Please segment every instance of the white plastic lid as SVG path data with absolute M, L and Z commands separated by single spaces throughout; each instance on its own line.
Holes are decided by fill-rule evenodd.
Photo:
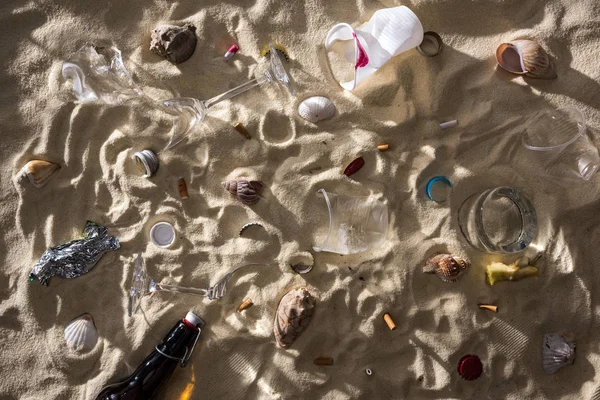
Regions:
M 194 312 L 189 311 L 186 315 L 184 319 L 186 320 L 195 326 L 203 327 L 205 323 L 204 322 L 203 320 L 193 313 Z
M 159 222 L 152 227 L 150 231 L 150 238 L 152 242 L 157 246 L 163 248 L 170 247 L 168 246 L 172 245 L 175 239 L 175 231 L 174 226 L 167 222 Z

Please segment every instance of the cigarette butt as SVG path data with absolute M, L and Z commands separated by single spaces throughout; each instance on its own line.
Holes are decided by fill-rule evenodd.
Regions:
M 393 330 L 397 327 L 389 314 L 390 313 L 385 313 L 383 317 L 390 330 Z
M 455 127 L 458 125 L 458 121 L 456 120 L 453 120 L 445 122 L 439 124 L 439 125 L 441 129 L 445 129 Z
M 484 309 L 490 310 L 491 311 L 497 313 L 497 311 L 498 307 L 494 305 L 487 305 L 481 304 L 480 303 L 479 308 Z
M 188 193 L 186 183 L 183 177 L 179 177 L 178 182 L 178 189 L 181 199 L 188 199 Z
M 314 364 L 319 365 L 333 365 L 333 359 L 331 358 L 320 357 L 322 358 L 317 358 L 314 360 Z
M 237 309 L 238 314 L 239 313 L 244 310 L 252 306 L 253 304 L 252 300 L 248 298 L 243 301 Z
M 382 152 L 387 150 L 389 149 L 389 145 L 387 144 L 381 144 L 383 145 L 379 145 L 378 144 L 377 149 Z
M 251 139 L 251 136 L 242 123 L 239 123 L 233 128 L 249 140 Z

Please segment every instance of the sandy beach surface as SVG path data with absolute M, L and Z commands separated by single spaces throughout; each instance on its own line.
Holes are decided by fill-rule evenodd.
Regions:
M 350 1 L 339 0 L 135 1 L 3 1 L 0 7 L 1 56 L 0 81 L 0 161 L 0 399 L 93 399 L 104 386 L 129 375 L 175 323 L 191 309 L 207 323 L 188 367 L 177 369 L 159 398 L 177 399 L 600 399 L 599 302 L 598 263 L 600 256 L 600 175 L 567 190 L 542 178 L 519 143 L 524 118 L 541 109 L 570 105 L 584 111 L 591 140 L 600 145 L 600 4 L 596 0 Z M 207 99 L 251 79 L 263 47 L 271 41 L 286 47 L 296 98 L 274 84 L 257 88 L 212 108 L 200 131 L 184 144 L 159 155 L 161 165 L 153 178 L 143 178 L 130 158 L 135 151 L 164 148 L 169 139 L 157 113 L 148 103 L 133 101 L 116 106 L 77 103 L 61 75 L 62 62 L 86 42 L 110 42 L 122 51 L 123 61 L 144 92 L 155 99 L 186 96 Z M 485 265 L 492 261 L 513 262 L 520 256 L 490 256 L 472 249 L 458 230 L 457 209 L 469 195 L 498 185 L 520 188 L 536 206 L 539 226 L 534 248 L 542 252 L 539 277 L 489 286 L 484 281 Z M 405 4 L 417 14 L 426 30 L 438 32 L 446 43 L 441 55 L 427 59 L 413 49 L 394 58 L 353 92 L 343 91 L 331 76 L 323 43 L 328 30 L 339 21 L 358 26 L 378 9 Z M 355 255 L 314 253 L 315 267 L 309 274 L 295 275 L 287 263 L 294 252 L 311 250 L 327 219 L 319 188 L 341 194 L 373 196 L 388 204 L 390 223 L 385 243 L 373 250 Z M 27 280 L 33 266 L 47 248 L 79 238 L 87 219 L 106 226 L 122 247 L 106 254 L 88 274 L 72 279 L 52 278 L 48 287 Z M 126 316 L 135 257 L 141 251 L 152 279 L 204 289 L 233 268 L 246 263 L 268 263 L 240 271 L 231 279 L 226 297 L 213 301 L 194 295 L 163 293 L 144 298 L 134 317 Z M 518 38 L 536 39 L 554 59 L 558 76 L 554 81 L 523 78 L 497 68 L 494 54 L 498 44 Z M 307 286 L 318 302 L 310 325 L 289 350 L 276 348 L 272 330 L 276 307 L 287 290 Z M 175 66 L 149 50 L 151 28 L 164 22 L 196 25 L 198 42 L 192 58 Z M 571 334 L 577 345 L 575 363 L 547 376 L 542 369 L 542 342 L 545 332 Z M 440 251 L 470 259 L 471 270 L 456 284 L 446 283 L 421 271 L 425 260 Z M 77 352 L 65 346 L 64 327 L 85 311 L 93 316 L 100 339 L 90 352 Z M 244 177 L 265 182 L 263 198 L 251 207 L 234 200 L 221 186 L 222 181 Z M 336 106 L 334 118 L 314 124 L 297 116 L 298 102 L 312 95 L 326 95 Z M 18 173 L 32 158 L 58 163 L 61 167 L 43 188 L 35 188 Z M 171 221 L 177 231 L 174 245 L 166 250 L 149 243 L 149 229 L 158 221 Z M 426 180 L 439 174 L 449 177 L 453 188 L 446 202 L 437 204 L 424 196 Z M 484 373 L 475 381 L 464 381 L 457 373 L 458 361 L 468 353 L 481 357 Z M 350 179 L 343 174 L 345 166 L 360 155 L 366 165 Z M 179 176 L 186 180 L 190 199 L 181 200 L 176 187 Z M 222 56 L 232 43 L 239 44 L 240 52 L 226 65 Z M 232 128 L 241 121 L 253 137 L 249 141 Z M 478 309 L 479 302 L 498 305 L 498 314 Z M 316 357 L 333 357 L 333 366 L 313 365 Z M 234 310 L 247 297 L 255 304 L 240 314 Z M 459 126 L 441 131 L 438 123 L 458 119 Z M 382 314 L 391 314 L 398 328 L 390 332 Z M 239 235 L 240 227 L 254 220 L 263 224 Z M 386 142 L 390 150 L 379 153 L 377 146 Z

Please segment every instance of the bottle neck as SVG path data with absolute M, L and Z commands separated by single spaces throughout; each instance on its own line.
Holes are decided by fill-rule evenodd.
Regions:
M 165 356 L 181 359 L 185 356 L 189 356 L 196 339 L 199 334 L 199 329 L 185 319 L 180 320 L 164 338 L 162 343 L 156 347 Z

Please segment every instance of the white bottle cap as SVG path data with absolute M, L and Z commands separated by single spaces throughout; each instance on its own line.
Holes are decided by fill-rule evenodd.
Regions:
M 150 231 L 150 238 L 152 242 L 157 246 L 162 248 L 166 248 L 172 245 L 175 239 L 175 231 L 174 226 L 167 222 L 159 222 L 152 227 Z
M 205 322 L 191 311 L 189 311 L 186 315 L 184 319 L 186 320 L 195 326 L 202 328 L 205 324 Z

